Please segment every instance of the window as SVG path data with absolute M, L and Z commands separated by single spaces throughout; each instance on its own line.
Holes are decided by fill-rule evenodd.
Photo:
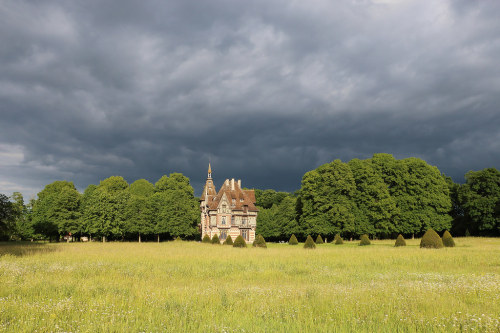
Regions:
M 226 239 L 227 237 L 227 232 L 226 230 L 222 230 L 220 234 L 219 240 L 220 239 L 222 241 Z
M 248 241 L 248 237 L 249 235 L 248 230 L 241 230 L 241 236 L 247 241 Z
M 248 223 L 248 218 L 247 217 L 243 217 L 242 220 L 242 225 L 247 225 Z
M 231 216 L 231 224 L 234 225 L 235 225 L 235 216 L 233 216 L 235 215 Z
M 226 217 L 224 216 L 222 216 L 222 220 L 221 223 L 222 225 L 226 225 Z

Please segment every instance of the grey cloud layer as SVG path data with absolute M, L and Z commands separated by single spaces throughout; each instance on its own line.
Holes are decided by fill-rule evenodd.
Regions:
M 0 193 L 15 190 L 36 192 L 55 179 L 71 179 L 81 188 L 114 174 L 124 175 L 130 182 L 140 177 L 155 181 L 163 174 L 178 171 L 190 176 L 195 187 L 201 186 L 207 162 L 211 158 L 216 177 L 242 177 L 246 186 L 292 190 L 299 187 L 302 173 L 332 159 L 366 158 L 377 152 L 393 153 L 396 157 L 419 156 L 461 182 L 467 170 L 500 165 L 499 149 L 500 57 L 500 5 L 493 1 L 407 1 L 298 2 L 282 1 L 258 1 L 243 3 L 232 1 L 121 1 L 43 2 L 3 1 L 0 5 L 0 156 Z

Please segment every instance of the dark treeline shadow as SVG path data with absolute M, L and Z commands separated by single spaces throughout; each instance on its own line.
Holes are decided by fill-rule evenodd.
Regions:
M 14 242 L 0 242 L 0 257 L 4 255 L 8 255 L 19 256 L 19 257 L 32 255 L 40 253 L 49 253 L 57 251 L 57 248 L 53 246 L 49 246 L 45 243 L 20 242 L 12 243 Z

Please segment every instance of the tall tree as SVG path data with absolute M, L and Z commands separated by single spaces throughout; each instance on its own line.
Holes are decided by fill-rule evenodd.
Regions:
M 334 161 L 323 165 L 312 171 L 308 172 L 303 176 L 300 194 L 302 206 L 302 214 L 300 222 L 306 233 L 311 234 L 319 234 L 330 237 L 340 232 L 351 233 L 355 232 L 354 225 L 354 217 L 353 210 L 354 206 L 353 197 L 356 189 L 353 175 L 349 167 L 338 159 Z
M 16 210 L 13 203 L 9 199 L 6 195 L 0 193 L 0 240 L 8 240 L 15 229 Z
M 356 234 L 388 235 L 392 233 L 396 232 L 395 220 L 399 213 L 394 200 L 390 195 L 388 189 L 381 176 L 372 165 L 372 161 L 369 159 L 365 160 L 353 159 L 348 164 L 353 174 L 356 185 L 356 191 L 354 195 L 354 200 L 356 204 L 355 215 Z
M 89 210 L 89 220 L 92 224 L 90 226 L 89 231 L 102 237 L 103 241 L 110 237 L 119 238 L 123 238 L 126 232 L 125 223 L 126 218 L 125 215 L 127 204 L 130 197 L 129 187 L 126 181 L 121 176 L 112 176 L 100 182 L 91 195 L 91 205 L 87 206 Z
M 33 226 L 36 232 L 40 233 L 48 237 L 59 237 L 59 235 L 78 232 L 79 228 L 79 213 L 80 195 L 72 182 L 64 181 L 56 181 L 44 187 L 42 191 L 38 193 L 38 198 L 35 202 L 33 208 Z
M 127 232 L 136 234 L 140 243 L 142 239 L 140 235 L 145 235 L 154 233 L 154 229 L 153 202 L 151 198 L 155 190 L 154 185 L 143 179 L 139 179 L 130 185 L 130 189 L 131 195 L 127 203 L 126 216 L 126 230 Z
M 198 203 L 194 196 L 194 191 L 189 182 L 188 178 L 179 173 L 173 173 L 168 177 L 165 175 L 161 177 L 155 185 L 156 192 L 152 198 L 155 215 L 156 217 L 154 225 L 155 232 L 158 236 L 162 233 L 167 233 L 173 237 L 181 236 L 184 237 L 192 237 L 198 233 L 197 226 L 199 215 Z
M 488 168 L 480 171 L 471 171 L 466 174 L 466 182 L 459 190 L 459 200 L 461 201 L 465 214 L 469 220 L 470 231 L 481 234 L 500 235 L 500 172 L 494 168 Z

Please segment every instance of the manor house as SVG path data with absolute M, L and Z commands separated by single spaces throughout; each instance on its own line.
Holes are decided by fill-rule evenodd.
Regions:
M 254 190 L 242 190 L 241 185 L 241 180 L 235 181 L 235 179 L 226 179 L 218 193 L 212 178 L 211 168 L 209 163 L 208 171 L 208 175 L 204 189 L 200 199 L 200 205 L 201 217 L 200 230 L 202 239 L 207 234 L 211 239 L 216 233 L 222 242 L 230 235 L 233 241 L 240 235 L 249 243 L 253 242 L 255 238 L 256 222 L 258 210 L 255 205 L 256 202 Z

